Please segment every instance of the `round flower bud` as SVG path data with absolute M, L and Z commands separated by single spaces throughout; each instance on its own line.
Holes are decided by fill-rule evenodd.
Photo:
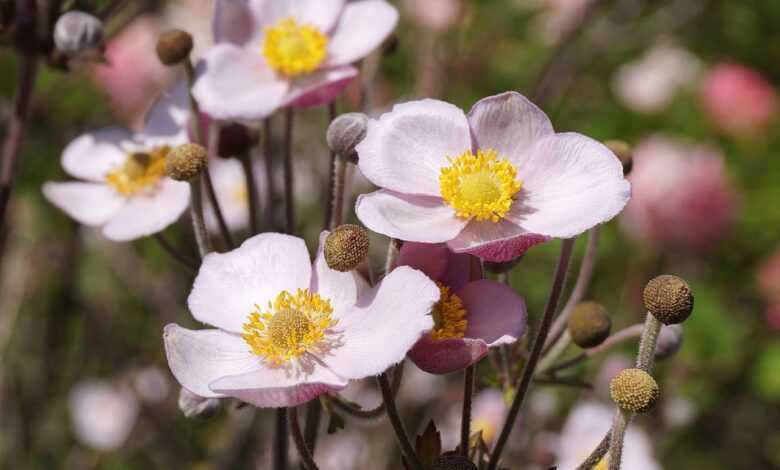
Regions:
M 567 327 L 574 343 L 583 348 L 591 348 L 599 345 L 609 336 L 611 328 L 611 320 L 606 309 L 600 303 L 588 301 L 577 304 L 574 308 L 568 320 Z
M 619 159 L 623 166 L 623 172 L 624 176 L 629 174 L 631 172 L 633 165 L 633 151 L 629 144 L 623 141 L 617 140 L 609 140 L 604 142 L 604 145 L 612 151 Z
M 649 281 L 644 290 L 643 297 L 645 308 L 659 321 L 667 325 L 681 323 L 687 319 L 693 310 L 694 298 L 690 288 L 684 280 L 676 276 L 670 275 L 661 275 Z
M 659 397 L 660 392 L 659 387 L 654 378 L 649 374 L 641 369 L 633 368 L 623 370 L 614 377 L 610 383 L 609 389 L 611 398 L 622 410 L 630 412 L 641 413 L 645 412 L 653 408 Z
M 673 355 L 681 348 L 683 340 L 683 331 L 681 325 L 664 325 L 661 329 L 656 344 L 655 357 L 659 359 L 664 359 Z
M 213 416 L 217 411 L 220 405 L 220 400 L 216 398 L 207 398 L 199 396 L 184 388 L 181 388 L 178 401 L 178 405 L 183 414 L 188 418 L 197 417 L 206 417 Z
M 433 470 L 477 470 L 476 466 L 471 460 L 464 456 L 463 456 L 456 452 L 447 452 L 438 457 L 434 462 L 431 468 Z
M 524 255 L 520 255 L 520 256 L 512 260 L 503 262 L 498 262 L 484 261 L 483 264 L 484 268 L 489 272 L 496 274 L 506 273 L 510 271 L 522 260 Z
M 87 13 L 79 11 L 70 11 L 59 17 L 55 25 L 53 36 L 55 44 L 59 50 L 69 56 L 76 55 L 99 47 L 103 39 L 103 26 L 101 21 L 96 17 Z
M 179 64 L 186 60 L 189 56 L 193 48 L 193 38 L 188 32 L 181 30 L 172 30 L 162 34 L 158 40 L 156 50 L 158 56 L 160 60 L 164 65 L 171 66 Z
M 328 128 L 326 136 L 327 143 L 330 149 L 335 153 L 350 161 L 356 162 L 357 158 L 355 147 L 365 138 L 367 131 L 368 118 L 365 114 L 359 113 L 347 113 L 339 116 L 331 122 Z
M 350 224 L 346 224 L 338 227 L 326 237 L 324 248 L 324 254 L 327 265 L 332 269 L 342 272 L 347 272 L 353 270 L 365 259 L 368 254 L 369 248 L 369 240 L 367 231 L 361 227 Z
M 172 149 L 166 156 L 165 172 L 168 177 L 178 181 L 188 181 L 198 176 L 207 164 L 208 157 L 207 150 L 201 145 L 189 143 L 181 145 Z

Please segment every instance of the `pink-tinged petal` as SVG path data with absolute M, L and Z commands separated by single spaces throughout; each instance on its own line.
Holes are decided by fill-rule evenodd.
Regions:
M 366 294 L 366 300 L 371 299 L 370 303 L 360 305 L 346 312 L 335 312 L 338 322 L 334 329 L 342 332 L 339 343 L 321 355 L 320 359 L 339 375 L 349 379 L 358 379 L 378 374 L 402 360 L 410 349 L 424 333 L 433 327 L 433 319 L 429 313 L 433 305 L 438 301 L 440 293 L 436 284 L 419 271 L 406 267 L 399 267 L 386 276 L 374 291 Z
M 456 292 L 463 302 L 468 322 L 465 337 L 484 340 L 490 347 L 514 342 L 524 334 L 527 322 L 527 314 L 525 302 L 515 291 L 503 283 L 487 280 L 478 280 L 468 284 Z
M 182 386 L 197 395 L 206 398 L 225 396 L 211 390 L 208 385 L 221 377 L 249 372 L 261 368 L 262 359 L 253 354 L 244 340 L 239 336 L 215 329 L 197 330 L 188 330 L 173 323 L 165 326 L 163 338 L 168 364 L 173 374 Z
M 532 246 L 547 241 L 550 237 L 534 233 L 530 233 L 506 220 L 502 220 L 497 223 L 486 221 L 472 221 L 467 226 L 456 238 L 448 242 L 449 248 L 457 253 L 469 253 L 486 261 L 501 262 L 513 260 L 523 254 Z
M 528 160 L 518 168 L 518 175 L 523 181 L 523 189 L 518 202 L 514 204 L 506 218 L 526 231 L 550 237 L 563 238 L 573 237 L 597 225 L 608 221 L 617 215 L 627 203 L 631 195 L 630 184 L 624 177 L 621 163 L 609 149 L 597 141 L 576 133 L 563 133 L 546 137 L 539 142 Z
M 255 42 L 259 48 L 261 37 L 261 18 L 256 17 L 257 10 L 250 6 L 250 0 L 215 0 L 212 22 L 212 27 L 215 44 L 222 43 L 229 43 L 240 47 Z
M 468 115 L 469 122 L 471 126 L 477 146 L 483 149 L 493 149 L 498 151 L 499 155 L 517 163 L 522 162 L 526 154 L 530 153 L 537 141 L 546 136 L 554 133 L 551 122 L 544 112 L 523 96 L 516 92 L 508 92 L 482 99 L 474 105 Z
M 210 384 L 210 388 L 215 392 L 234 397 L 258 407 L 288 407 L 300 405 L 322 394 L 342 390 L 347 386 L 348 381 L 321 364 L 314 360 L 295 370 L 283 367 L 264 367 L 244 374 L 232 375 L 218 379 Z
M 351 308 L 357 301 L 359 290 L 359 276 L 355 271 L 345 272 L 336 271 L 328 267 L 323 253 L 325 240 L 329 233 L 328 231 L 323 231 L 320 236 L 318 249 L 311 280 L 311 291 L 319 294 L 324 298 L 328 299 L 335 310 L 340 311 Z
M 190 117 L 188 86 L 185 80 L 181 80 L 161 94 L 153 105 L 146 117 L 145 127 L 140 139 L 151 146 L 161 146 L 165 145 L 172 146 L 180 145 L 188 141 L 187 128 Z
M 380 190 L 369 194 L 364 194 L 358 197 L 355 210 L 357 216 L 364 225 L 373 231 L 401 240 L 428 243 L 441 243 L 455 238 L 466 225 L 467 221 L 457 218 L 452 208 L 446 205 L 438 198 L 423 196 L 415 196 L 396 193 L 389 191 Z
M 62 165 L 65 171 L 71 176 L 89 181 L 104 182 L 107 173 L 124 163 L 127 155 L 126 148 L 132 142 L 133 136 L 129 131 L 119 128 L 106 128 L 94 132 L 83 134 L 71 142 L 64 150 L 62 156 Z
M 288 82 L 279 78 L 265 63 L 259 50 L 256 54 L 228 44 L 222 44 L 214 47 L 207 52 L 198 67 L 198 76 L 192 91 L 204 112 L 217 119 L 254 121 L 268 116 L 281 106 L 289 88 Z
M 284 101 L 284 106 L 301 107 L 319 106 L 332 102 L 358 73 L 356 68 L 349 66 L 319 70 L 291 81 L 289 92 Z
M 453 291 L 457 291 L 472 280 L 472 257 L 468 254 L 457 253 L 452 252 L 448 246 L 448 259 L 447 268 L 444 275 L 440 280 Z M 475 278 L 482 278 L 482 272 L 474 272 Z
M 457 339 L 433 340 L 427 334 L 410 350 L 408 356 L 423 371 L 433 374 L 445 374 L 461 370 L 483 358 L 488 353 L 488 346 L 482 339 L 471 339 L 467 338 Z
M 434 281 L 438 281 L 443 277 L 448 266 L 448 259 L 450 252 L 446 245 L 442 243 L 435 244 L 411 242 L 406 242 L 402 245 L 394 266 L 407 266 L 421 271 Z
M 471 149 L 471 138 L 468 122 L 464 113 L 456 106 L 437 100 L 427 99 L 395 105 L 391 112 L 383 114 L 378 120 L 370 119 L 366 137 L 356 148 L 358 153 L 360 170 L 371 182 L 380 187 L 404 193 L 434 196 L 440 196 L 439 176 L 441 168 L 449 165 L 448 157 L 454 158 Z
M 104 224 L 118 213 L 126 203 L 125 199 L 119 195 L 105 184 L 98 183 L 70 182 L 59 183 L 47 182 L 42 186 L 42 191 L 47 200 L 78 222 L 88 226 L 99 226 Z
M 324 33 L 329 33 L 335 25 L 342 12 L 345 0 L 249 0 L 248 4 L 253 13 L 257 23 L 255 28 L 261 29 L 274 24 L 283 19 L 291 17 L 300 23 L 315 26 Z
M 103 228 L 102 232 L 105 237 L 114 241 L 127 241 L 151 235 L 161 231 L 178 220 L 188 206 L 190 193 L 188 184 L 166 178 L 160 181 L 160 188 L 152 195 L 139 195 L 130 197 L 124 206 Z
M 195 319 L 225 330 L 239 333 L 256 304 L 263 308 L 283 290 L 293 293 L 298 289 L 305 289 L 309 287 L 311 275 L 311 263 L 305 243 L 299 238 L 276 233 L 264 233 L 248 239 L 238 248 L 226 253 L 211 253 L 204 258 L 188 299 L 188 305 Z
M 397 9 L 384 0 L 364 0 L 350 3 L 346 6 L 328 45 L 328 57 L 326 64 L 330 66 L 350 64 L 366 56 L 386 39 L 396 27 L 399 15 Z

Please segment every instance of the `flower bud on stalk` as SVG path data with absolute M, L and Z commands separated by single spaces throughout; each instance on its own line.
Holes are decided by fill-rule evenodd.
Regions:
M 633 167 L 633 150 L 629 144 L 620 140 L 609 140 L 604 142 L 604 145 L 612 151 L 619 159 L 623 166 L 623 173 L 625 177 L 630 173 Z
M 657 341 L 655 355 L 656 359 L 664 359 L 673 355 L 681 348 L 683 341 L 683 331 L 681 325 L 664 325 L 661 329 Z
M 583 348 L 591 348 L 599 345 L 609 336 L 611 328 L 611 321 L 605 308 L 600 303 L 587 301 L 577 304 L 568 320 L 567 327 L 574 343 Z
M 172 30 L 162 34 L 159 39 L 156 48 L 157 55 L 161 62 L 167 66 L 174 66 L 182 63 L 188 59 L 192 50 L 194 45 L 192 36 L 187 32 L 182 30 Z
M 693 309 L 694 303 L 693 295 L 689 286 L 683 279 L 672 275 L 661 275 L 649 281 L 644 290 L 643 298 L 646 309 L 657 319 L 666 325 L 682 323 L 689 317 Z
M 190 181 L 201 173 L 207 164 L 208 156 L 207 151 L 203 146 L 196 144 L 183 144 L 171 150 L 167 155 L 165 169 L 166 175 L 175 180 L 180 181 Z
M 103 26 L 101 21 L 96 17 L 87 13 L 79 11 L 70 11 L 59 17 L 55 25 L 53 36 L 56 47 L 61 51 L 68 56 L 75 56 L 95 49 L 101 46 L 103 38 Z
M 365 114 L 359 113 L 347 113 L 339 116 L 333 120 L 328 128 L 326 136 L 327 144 L 332 151 L 346 160 L 357 164 L 357 155 L 354 148 L 365 138 L 367 131 L 368 118 Z
M 625 369 L 616 375 L 612 380 L 609 387 L 612 400 L 623 410 L 628 412 L 643 413 L 653 408 L 659 397 L 660 393 L 658 385 L 652 376 L 643 370 L 634 368 Z
M 183 414 L 188 418 L 197 417 L 209 417 L 214 415 L 220 406 L 220 400 L 216 398 L 206 398 L 195 394 L 185 388 L 181 388 L 178 401 L 178 405 Z
M 368 255 L 369 247 L 369 240 L 367 231 L 361 227 L 350 224 L 346 224 L 338 227 L 326 237 L 324 248 L 324 254 L 326 262 L 331 269 L 342 272 L 348 272 L 358 267 Z

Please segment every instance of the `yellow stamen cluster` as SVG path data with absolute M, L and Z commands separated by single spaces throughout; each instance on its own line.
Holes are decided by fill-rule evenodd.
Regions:
M 523 185 L 516 178 L 517 170 L 507 159 L 499 158 L 495 149 L 478 150 L 475 156 L 470 150 L 454 159 L 450 159 L 451 165 L 441 169 L 439 178 L 441 195 L 445 202 L 454 208 L 457 216 L 466 219 L 476 218 L 477 221 L 489 220 L 497 223 L 510 209 L 515 195 Z
M 165 165 L 166 157 L 171 147 L 164 146 L 155 148 L 148 152 L 136 152 L 127 156 L 123 165 L 107 173 L 106 178 L 107 183 L 123 196 L 132 196 L 141 191 L 149 189 L 165 175 Z
M 432 310 L 432 314 L 434 321 L 434 328 L 430 334 L 431 339 L 435 340 L 454 339 L 463 338 L 467 327 L 466 312 L 461 300 L 456 294 L 452 293 L 449 287 L 437 282 L 440 290 L 440 299 L 434 306 Z
M 281 291 L 273 302 L 269 302 L 267 310 L 263 311 L 257 304 L 255 310 L 249 316 L 249 321 L 243 325 L 242 337 L 250 347 L 253 353 L 263 357 L 273 365 L 279 365 L 296 358 L 315 348 L 325 339 L 326 331 L 338 322 L 331 317 L 333 310 L 329 300 L 305 289 L 298 289 L 294 295 L 286 291 Z
M 280 21 L 273 26 L 267 28 L 263 39 L 262 52 L 269 66 L 276 71 L 288 76 L 293 77 L 310 73 L 317 69 L 326 57 L 328 38 L 317 28 L 313 26 L 299 23 L 293 18 L 287 18 Z

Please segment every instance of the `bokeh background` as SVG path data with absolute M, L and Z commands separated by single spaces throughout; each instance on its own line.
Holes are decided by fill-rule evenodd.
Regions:
M 682 351 L 657 366 L 664 397 L 658 409 L 635 423 L 650 443 L 648 469 L 780 469 L 780 222 L 780 100 L 780 2 L 773 0 L 407 0 L 395 2 L 402 14 L 399 29 L 381 52 L 363 63 L 364 78 L 373 76 L 371 110 L 378 114 L 398 101 L 427 96 L 443 98 L 467 109 L 479 98 L 507 90 L 518 90 L 544 107 L 558 131 L 577 131 L 601 140 L 620 139 L 634 145 L 634 199 L 623 215 L 603 228 L 595 278 L 589 296 L 609 308 L 616 329 L 642 321 L 642 285 L 655 274 L 670 272 L 688 279 L 697 298 L 694 314 L 685 324 Z M 160 32 L 175 26 L 193 32 L 199 50 L 209 46 L 209 0 L 145 1 L 124 2 L 108 24 L 107 64 L 72 63 L 69 71 L 44 65 L 36 82 L 28 135 L 21 153 L 0 270 L 0 468 L 29 469 L 266 468 L 270 413 L 226 406 L 211 418 L 184 419 L 176 404 L 179 389 L 166 367 L 161 337 L 164 323 L 193 324 L 184 305 L 193 275 L 175 264 L 152 239 L 118 245 L 72 222 L 41 197 L 42 182 L 66 178 L 58 160 L 64 146 L 83 131 L 117 123 L 134 127 L 157 94 L 178 77 L 158 63 L 153 47 Z M 606 402 L 602 377 L 633 355 L 635 343 L 599 355 L 572 373 L 594 389 L 539 386 L 513 438 L 511 468 L 547 468 L 561 449 L 561 430 L 575 402 Z M 312 248 L 324 217 L 321 205 L 327 186 L 326 110 L 313 108 L 299 113 L 295 147 L 299 228 Z M 317 453 L 325 468 L 397 468 L 395 442 L 385 422 L 361 423 L 348 420 L 346 429 L 322 439 Z M 460 402 L 460 377 L 432 377 L 411 369 L 400 399 L 411 428 L 419 431 L 432 416 L 441 428 L 458 426 L 449 407 Z M 532 319 L 539 315 L 547 295 L 558 246 L 555 241 L 532 249 L 512 273 L 512 283 L 526 298 Z M 6 40 L 0 48 L 0 124 L 5 129 L 17 80 L 18 59 Z M 372 383 L 356 384 L 347 395 L 369 407 L 380 400 Z M 195 252 L 186 221 L 165 232 L 185 251 Z M 360 83 L 355 83 L 338 103 L 339 111 L 360 110 Z M 479 388 L 488 389 L 496 382 L 484 365 Z M 356 176 L 354 193 L 370 189 Z M 584 240 L 578 241 L 575 262 L 582 255 Z M 73 1 L 69 5 L 109 3 Z

